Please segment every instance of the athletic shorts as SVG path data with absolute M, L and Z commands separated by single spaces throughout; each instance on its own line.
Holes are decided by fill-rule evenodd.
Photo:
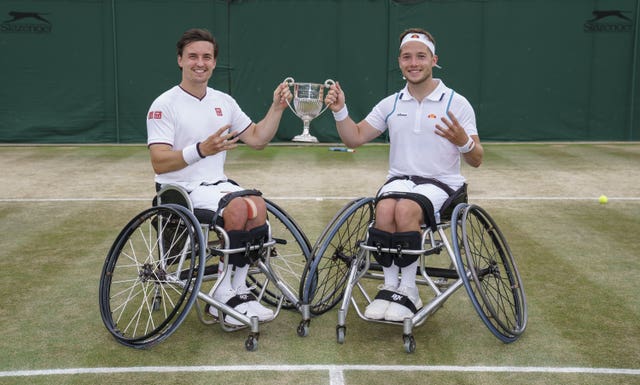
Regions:
M 219 203 L 223 196 L 231 192 L 245 190 L 241 187 L 229 182 L 223 182 L 216 185 L 202 185 L 198 186 L 189 194 L 194 208 L 204 209 L 216 211 L 218 208 Z
M 410 180 L 404 179 L 400 179 L 384 184 L 378 192 L 378 196 L 386 192 L 408 192 L 420 194 L 428 198 L 432 203 L 436 217 L 436 221 L 440 219 L 438 214 L 440 209 L 444 203 L 449 197 L 448 193 L 435 185 L 431 184 L 417 184 Z

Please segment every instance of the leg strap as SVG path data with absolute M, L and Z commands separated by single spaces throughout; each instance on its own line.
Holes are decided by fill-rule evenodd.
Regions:
M 243 303 L 254 301 L 258 300 L 257 299 L 254 295 L 250 293 L 245 293 L 247 294 L 239 294 L 232 297 L 226 302 L 227 305 L 233 308 Z
M 400 304 L 401 305 L 411 310 L 415 314 L 418 310 L 415 305 L 410 299 L 410 298 L 404 295 L 391 291 L 386 290 L 382 290 L 376 295 L 375 299 L 381 299 Z
M 384 267 L 390 267 L 393 261 L 393 256 L 389 253 L 379 251 L 383 248 L 388 248 L 392 247 L 392 234 L 388 232 L 377 229 L 371 226 L 368 231 L 369 235 L 367 242 L 368 247 L 369 246 L 375 247 L 379 250 L 373 253 L 374 258 L 378 263 Z
M 229 254 L 229 264 L 239 267 L 243 267 L 249 263 L 255 262 L 262 254 L 263 247 L 262 246 L 267 240 L 268 236 L 268 226 L 264 224 L 248 231 L 242 230 L 232 230 L 227 232 L 229 239 L 229 249 L 245 248 L 245 251 Z M 261 246 L 260 247 L 255 250 L 249 250 L 250 247 L 255 245 Z
M 397 250 L 397 254 L 394 254 L 395 264 L 400 267 L 405 267 L 413 263 L 419 258 L 419 254 L 403 254 L 402 250 L 422 250 L 422 237 L 420 231 L 410 231 L 408 232 L 399 232 L 392 234 L 392 247 Z

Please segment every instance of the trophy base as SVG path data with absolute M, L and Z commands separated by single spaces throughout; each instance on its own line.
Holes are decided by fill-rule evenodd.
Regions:
M 297 142 L 316 143 L 318 143 L 318 139 L 316 137 L 309 134 L 300 134 L 302 135 L 298 135 L 293 138 L 292 141 Z

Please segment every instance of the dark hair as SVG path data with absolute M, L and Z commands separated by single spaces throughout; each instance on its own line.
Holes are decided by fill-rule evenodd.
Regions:
M 177 56 L 182 56 L 183 50 L 185 46 L 193 42 L 200 41 L 207 41 L 212 43 L 214 47 L 214 59 L 216 59 L 218 54 L 218 46 L 216 41 L 212 34 L 207 29 L 201 29 L 196 28 L 185 31 L 176 45 L 177 51 Z
M 411 28 L 402 32 L 399 39 L 399 40 L 401 44 L 402 40 L 407 34 L 412 33 L 417 33 L 426 35 L 429 40 L 435 45 L 436 45 L 435 39 L 433 37 L 429 32 L 423 29 L 419 28 Z

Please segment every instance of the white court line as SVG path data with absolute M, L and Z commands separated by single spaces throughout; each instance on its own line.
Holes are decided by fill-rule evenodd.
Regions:
M 0 202 L 14 202 L 18 203 L 39 202 L 113 202 L 140 201 L 151 201 L 152 198 L 147 197 L 143 198 L 130 197 L 116 198 L 81 198 L 0 198 Z M 565 201 L 569 200 L 578 201 L 597 201 L 599 197 L 568 197 L 564 196 L 550 197 L 533 196 L 531 197 L 502 197 L 474 196 L 471 201 L 489 201 L 493 200 L 504 201 L 537 201 Z M 277 196 L 273 197 L 266 197 L 270 200 L 286 200 L 307 201 L 311 200 L 315 201 L 334 200 L 351 200 L 363 197 L 361 196 L 318 196 L 314 197 L 306 196 Z M 640 201 L 640 197 L 608 197 L 608 201 Z
M 23 377 L 61 375 L 94 374 L 139 373 L 186 372 L 226 372 L 271 371 L 283 372 L 300 371 L 329 371 L 330 385 L 344 385 L 343 371 L 384 371 L 391 372 L 400 371 L 405 372 L 409 371 L 424 372 L 463 372 L 524 373 L 579 374 L 622 375 L 640 376 L 640 369 L 616 368 L 568 367 L 494 366 L 453 366 L 449 365 L 437 366 L 383 365 L 379 366 L 375 365 L 240 365 L 238 366 L 168 366 L 81 368 L 30 370 L 6 371 L 0 372 L 0 377 Z

